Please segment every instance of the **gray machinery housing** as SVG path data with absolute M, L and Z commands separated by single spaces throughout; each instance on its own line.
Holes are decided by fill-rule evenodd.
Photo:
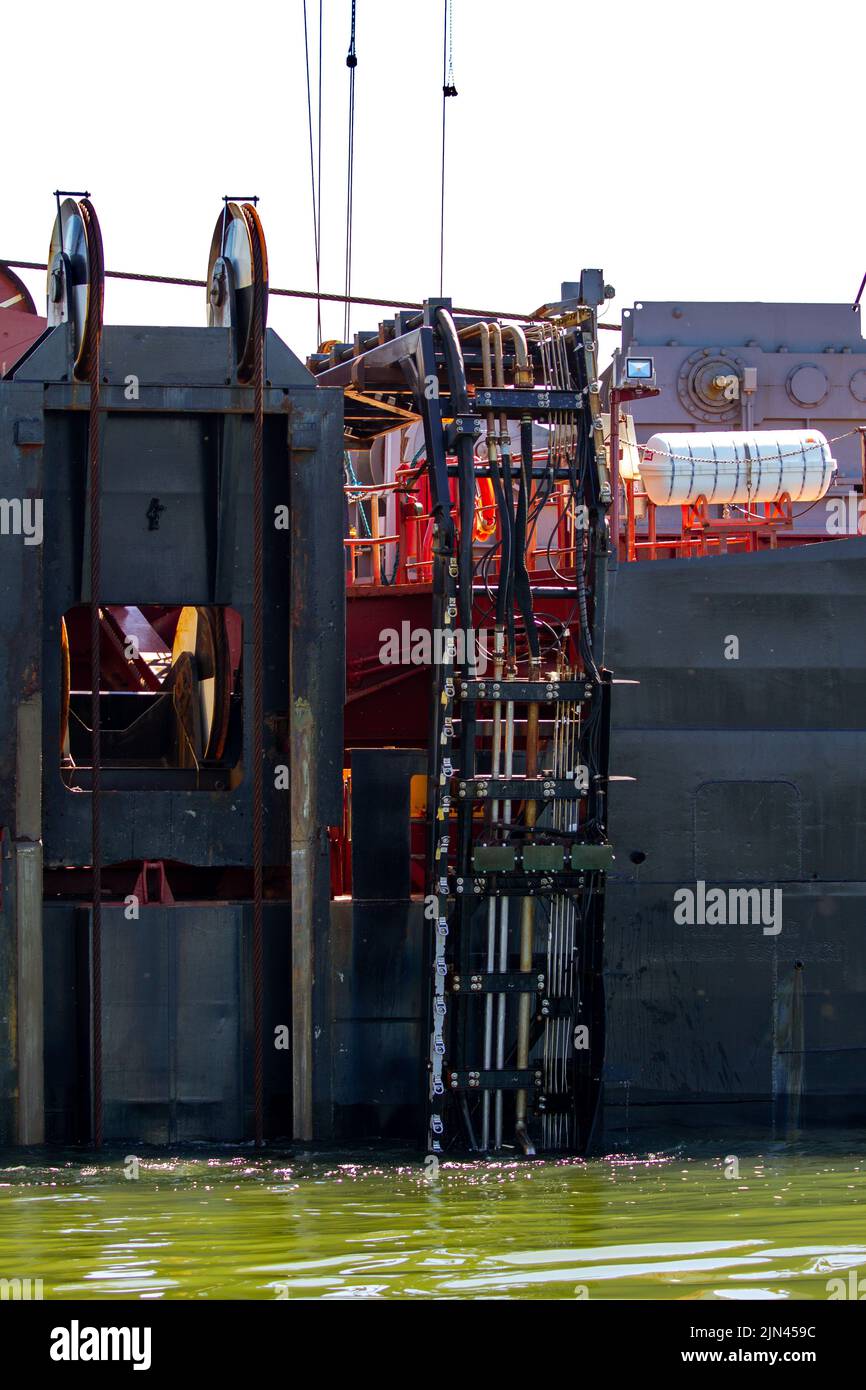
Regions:
M 861 444 L 858 427 L 866 415 L 866 342 L 861 334 L 859 311 L 846 304 L 684 302 L 639 302 L 622 313 L 621 356 L 651 355 L 660 394 L 636 400 L 629 405 L 640 444 L 656 432 L 818 429 L 830 439 L 839 470 L 829 496 L 844 496 L 862 486 Z M 811 509 L 795 508 L 795 532 L 826 536 L 827 508 L 822 504 Z M 657 515 L 659 534 L 679 519 L 679 510 L 662 508 Z M 717 377 L 737 378 L 732 400 L 712 385 Z
M 606 1052 L 604 1101 L 606 1143 L 649 1144 L 656 1133 L 666 1142 L 689 1129 L 713 1138 L 726 1130 L 782 1137 L 806 1123 L 861 1125 L 866 1121 L 866 945 L 866 787 L 866 538 L 851 537 L 764 552 L 617 564 L 611 578 L 607 660 L 617 681 L 612 704 L 611 772 L 635 775 L 611 788 L 610 833 L 618 852 L 609 878 L 605 924 Z M 858 426 L 866 403 L 866 348 L 850 305 L 644 303 L 623 315 L 623 349 L 653 356 L 660 395 L 631 403 L 639 441 L 659 430 L 818 427 L 829 437 L 855 431 L 832 447 L 839 464 L 838 494 L 860 483 Z M 781 892 L 782 930 L 766 935 L 761 925 L 676 924 L 673 894 L 700 881 L 727 890 L 757 888 Z M 702 363 L 756 373 L 737 405 L 708 407 L 702 396 Z M 801 530 L 826 537 L 824 504 L 802 518 Z M 730 635 L 739 638 L 738 658 L 727 656 Z

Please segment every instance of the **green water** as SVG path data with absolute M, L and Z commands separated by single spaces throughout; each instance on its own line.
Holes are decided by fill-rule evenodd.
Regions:
M 671 1149 L 648 1156 L 618 1155 L 592 1161 L 443 1162 L 435 1178 L 416 1160 L 204 1155 L 142 1158 L 137 1178 L 125 1178 L 123 1157 L 30 1162 L 0 1157 L 0 1278 L 42 1278 L 45 1299 L 115 1298 L 332 1299 L 354 1298 L 827 1299 L 830 1279 L 866 1284 L 866 1149 L 845 1136 L 845 1144 L 771 1148 L 739 1154 L 739 1177 L 726 1177 L 725 1151 Z

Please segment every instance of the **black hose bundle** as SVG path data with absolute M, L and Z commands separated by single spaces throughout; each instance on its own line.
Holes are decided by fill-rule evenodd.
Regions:
M 514 528 L 514 590 L 525 625 L 532 659 L 537 661 L 541 655 L 538 633 L 535 624 L 531 589 L 526 564 L 528 501 L 532 476 L 532 419 L 523 418 L 520 425 L 521 445 L 521 464 L 517 510 Z

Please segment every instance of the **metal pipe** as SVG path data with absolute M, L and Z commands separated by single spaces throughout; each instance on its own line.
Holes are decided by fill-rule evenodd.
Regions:
M 480 338 L 483 384 L 487 389 L 493 386 L 493 373 L 491 361 L 491 336 L 495 347 L 497 384 L 505 384 L 502 363 L 502 337 L 498 324 L 477 323 L 464 327 L 458 334 L 461 339 Z M 505 651 L 505 636 L 503 622 L 505 591 L 502 586 L 508 579 L 508 563 L 503 577 L 501 561 L 497 601 L 497 621 L 494 638 L 495 648 L 495 678 L 501 680 Z M 494 997 L 488 992 L 485 1002 L 483 1045 L 483 1062 L 486 1070 L 490 1070 L 493 1048 Z M 499 455 L 494 412 L 486 412 L 486 445 L 489 474 L 498 482 L 497 472 Z M 497 899 L 490 897 L 488 907 L 486 966 L 489 973 L 495 971 Z M 492 773 L 495 777 L 499 773 L 502 741 L 501 700 L 494 703 L 493 723 Z M 486 1090 L 482 1098 L 482 1123 L 481 1146 L 485 1151 L 490 1146 L 490 1093 Z M 504 1000 L 498 996 L 497 1057 L 504 1054 Z M 502 1129 L 502 1097 L 499 1091 L 496 1100 L 496 1145 L 501 1145 Z M 509 553 L 506 517 L 501 515 L 501 544 L 505 553 Z M 493 825 L 498 821 L 499 803 L 494 801 L 491 808 L 491 818 Z M 511 716 L 511 744 L 513 748 L 513 710 Z M 507 958 L 507 921 L 505 931 Z
M 509 600 L 512 589 L 513 487 L 511 476 L 510 432 L 507 417 L 503 412 L 499 418 L 499 442 L 502 473 L 501 484 L 505 513 L 502 519 L 499 582 L 497 593 L 498 616 L 500 611 L 499 596 L 503 595 L 502 614 L 509 608 Z M 497 322 L 490 325 L 494 357 L 496 388 L 505 388 L 503 341 L 503 326 Z M 497 995 L 497 1067 L 501 1070 L 504 1066 L 504 1054 L 507 1001 L 505 993 Z M 501 906 L 499 971 L 504 973 L 508 967 L 508 901 L 506 897 Z M 513 769 L 514 721 L 514 705 L 509 702 L 506 707 L 506 777 L 511 777 Z M 497 1148 L 501 1147 L 503 1134 L 503 1094 L 501 1090 L 496 1092 L 495 1123 Z M 511 802 L 506 802 L 503 820 L 509 825 L 511 819 Z M 507 654 L 513 662 L 513 621 L 510 627 L 512 649 Z M 503 629 L 502 643 L 505 650 L 505 634 Z M 494 711 L 494 720 L 499 706 L 498 701 Z
M 485 997 L 483 1064 L 486 1071 L 490 1069 L 492 1058 L 493 1030 L 493 995 L 488 992 Z M 502 737 L 501 712 L 501 702 L 497 700 L 494 705 L 492 759 L 492 774 L 493 778 L 499 777 Z M 495 970 L 496 898 L 490 897 L 488 904 L 487 952 L 486 967 L 489 974 Z M 494 677 L 497 682 L 501 680 L 503 665 L 504 643 L 504 629 L 497 625 L 494 634 Z M 482 1102 L 482 1149 L 486 1150 L 489 1146 L 490 1132 L 490 1091 L 485 1089 Z M 498 821 L 499 803 L 495 799 L 491 806 L 491 818 L 493 825 Z
M 501 334 L 498 329 L 498 325 L 489 325 L 483 321 L 463 327 L 458 333 L 458 339 L 468 339 L 476 336 L 480 338 L 482 361 L 482 381 L 485 388 L 490 389 L 493 385 L 493 377 L 491 357 L 491 330 L 495 329 L 498 336 L 498 352 L 501 359 Z M 494 413 L 490 410 L 486 415 L 486 427 L 487 431 L 486 446 L 488 465 L 491 473 L 498 463 L 498 452 Z
M 533 964 L 535 913 L 535 898 L 525 897 L 522 905 L 519 970 L 524 973 L 531 972 Z M 520 1071 L 529 1067 L 531 998 L 527 992 L 521 992 L 519 998 L 517 1044 L 517 1067 Z M 526 748 L 526 777 L 536 777 L 538 768 L 539 738 L 539 710 L 537 701 L 528 705 Z M 533 1155 L 535 1150 L 527 1130 L 527 1090 L 521 1089 L 517 1092 L 516 1111 L 516 1135 L 527 1155 Z M 537 802 L 533 800 L 526 803 L 525 823 L 530 832 L 535 826 L 537 817 Z M 530 680 L 539 680 L 541 676 L 541 660 L 534 657 L 530 663 Z
M 501 322 L 501 334 L 510 336 L 513 341 L 516 362 L 514 380 L 515 386 L 530 386 L 534 384 L 533 374 L 530 368 L 526 335 L 523 329 L 515 323 L 505 321 Z
M 496 1064 L 498 1070 L 504 1069 L 505 1057 L 506 996 L 502 993 L 497 997 Z M 509 901 L 506 895 L 501 903 L 499 953 L 499 971 L 504 972 L 508 970 Z M 510 701 L 506 706 L 506 724 L 504 774 L 506 779 L 511 779 L 513 771 L 514 732 L 514 705 Z M 499 1089 L 495 1093 L 495 1147 L 500 1148 L 502 1144 L 503 1128 L 503 1092 Z M 505 800 L 503 808 L 503 821 L 506 826 L 511 823 L 512 805 L 511 800 Z
M 465 643 L 472 629 L 472 516 L 474 509 L 474 448 L 471 438 L 464 433 L 457 438 L 459 513 L 461 523 L 458 547 L 458 578 L 457 595 L 459 624 L 463 631 Z M 450 408 L 456 415 L 469 409 L 469 399 L 463 357 L 458 334 L 452 315 L 445 309 L 440 307 L 436 315 L 445 357 L 450 394 Z M 470 676 L 476 666 L 474 650 L 467 663 Z
M 461 328 L 458 332 L 458 338 L 462 340 L 476 337 L 480 338 L 482 361 L 482 375 L 483 385 L 487 388 L 492 388 L 493 384 L 490 341 L 492 325 L 482 322 L 478 322 Z
M 510 432 L 507 417 L 503 412 L 499 418 L 499 444 L 502 475 L 501 479 L 502 495 L 507 514 L 502 519 L 502 529 L 499 571 L 499 589 L 503 594 L 503 609 L 507 607 L 513 584 L 512 573 L 513 493 Z M 498 322 L 490 325 L 493 344 L 496 387 L 505 388 L 502 327 Z
M 515 528 L 514 561 L 514 590 L 522 615 L 532 660 L 536 660 L 540 655 L 539 639 L 534 617 L 531 587 L 526 564 L 527 529 L 531 498 L 531 474 L 532 422 L 531 417 L 523 416 L 520 424 L 522 464 Z
M 506 384 L 505 380 L 503 346 L 503 326 L 498 322 L 490 325 L 490 331 L 493 343 L 493 347 L 495 371 L 495 384 L 498 389 L 504 389 Z M 510 461 L 510 436 L 507 418 L 502 412 L 499 417 L 499 441 L 501 453 L 506 454 L 506 444 Z

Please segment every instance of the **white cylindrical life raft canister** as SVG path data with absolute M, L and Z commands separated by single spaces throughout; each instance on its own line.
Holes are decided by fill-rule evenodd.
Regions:
M 837 466 L 825 436 L 815 429 L 800 430 L 712 433 L 655 433 L 641 450 L 640 475 L 650 500 L 658 506 L 694 503 L 701 495 L 710 503 L 753 503 L 778 501 L 786 492 L 794 502 L 815 502 L 827 494 Z

